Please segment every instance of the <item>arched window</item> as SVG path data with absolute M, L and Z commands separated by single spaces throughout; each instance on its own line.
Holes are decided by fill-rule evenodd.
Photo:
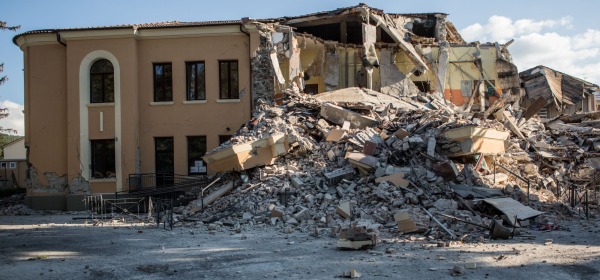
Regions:
M 114 73 L 113 66 L 111 62 L 105 59 L 100 59 L 93 64 L 90 70 L 90 103 L 107 103 L 114 102 Z

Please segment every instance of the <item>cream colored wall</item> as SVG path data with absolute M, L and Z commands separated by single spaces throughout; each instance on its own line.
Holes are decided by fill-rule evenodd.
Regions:
M 115 110 L 114 105 L 109 105 L 93 104 L 96 106 L 88 106 L 88 125 L 89 139 L 111 139 L 115 137 Z
M 469 97 L 462 96 L 461 85 L 461 80 L 479 80 L 481 75 L 474 63 L 474 54 L 477 50 L 477 47 L 465 46 L 449 48 L 449 61 L 446 76 L 445 95 L 447 99 L 458 105 L 462 105 L 468 102 Z M 493 46 L 480 46 L 480 54 L 482 62 L 482 67 L 484 75 L 484 79 L 495 81 L 495 87 L 498 92 L 503 91 L 499 85 L 496 67 L 496 48 Z M 412 81 L 430 81 L 432 90 L 437 85 L 435 74 L 437 69 L 430 69 L 425 75 L 417 76 L 411 76 Z M 412 69 L 413 65 L 405 54 L 401 52 L 396 56 L 397 63 L 403 73 L 407 73 Z M 437 58 L 440 50 L 436 47 L 432 47 L 431 52 L 433 57 Z M 477 99 L 474 103 L 478 103 Z
M 59 175 L 67 174 L 67 148 L 69 144 L 67 140 L 67 105 L 66 48 L 56 42 L 55 44 L 30 46 L 22 48 L 24 53 L 25 103 L 25 139 L 29 147 L 29 160 L 33 167 L 38 170 L 38 176 L 42 185 L 48 184 L 43 172 L 54 172 Z M 75 142 L 70 144 L 76 146 Z
M 187 174 L 187 136 L 207 136 L 207 150 L 217 147 L 219 143 L 218 135 L 231 135 L 243 124 L 251 118 L 250 104 L 250 75 L 249 38 L 245 34 L 239 35 L 216 37 L 163 39 L 139 40 L 139 52 L 138 66 L 139 70 L 140 143 L 141 157 L 141 172 L 155 172 L 154 137 L 174 137 L 175 174 Z M 186 87 L 185 80 L 185 61 L 205 61 L 206 95 L 206 103 L 184 104 Z M 242 93 L 239 101 L 223 103 L 219 98 L 219 60 L 237 60 L 239 72 L 239 89 Z M 153 103 L 153 65 L 157 62 L 172 62 L 173 80 L 173 102 L 161 104 Z
M 25 159 L 26 157 L 25 143 L 25 139 L 23 138 L 12 144 L 4 147 L 3 150 L 4 159 Z

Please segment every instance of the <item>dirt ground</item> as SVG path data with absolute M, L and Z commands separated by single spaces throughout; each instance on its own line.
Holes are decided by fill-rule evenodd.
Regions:
M 0 279 L 190 279 L 195 278 L 224 279 L 329 279 L 341 277 L 347 271 L 354 269 L 361 274 L 361 279 L 442 279 L 453 278 L 452 271 L 456 265 L 463 271 L 456 279 L 600 279 L 600 220 L 596 218 L 591 220 L 575 219 L 560 222 L 560 230 L 544 231 L 533 229 L 523 230 L 520 236 L 507 240 L 488 240 L 472 244 L 451 243 L 447 246 L 439 246 L 438 241 L 425 238 L 421 234 L 403 235 L 384 233 L 380 244 L 370 250 L 342 251 L 336 249 L 336 239 L 325 235 L 314 238 L 305 232 L 296 231 L 285 235 L 280 229 L 265 225 L 243 226 L 238 234 L 232 227 L 222 226 L 209 230 L 205 225 L 189 226 L 177 226 L 172 230 L 141 223 L 102 223 L 94 225 L 93 221 L 73 218 L 85 217 L 84 213 L 54 213 L 25 216 L 0 216 Z

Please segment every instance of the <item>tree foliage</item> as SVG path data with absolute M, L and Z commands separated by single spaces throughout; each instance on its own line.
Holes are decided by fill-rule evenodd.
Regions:
M 20 27 L 20 25 L 14 26 L 8 26 L 6 22 L 2 21 L 0 21 L 0 30 L 5 31 L 5 30 L 14 31 L 18 30 Z M 8 117 L 8 109 L 6 108 L 0 108 L 0 119 L 2 119 Z M 0 76 L 0 85 L 1 85 L 7 81 L 8 79 L 6 75 L 2 76 Z M 16 133 L 16 131 L 12 129 L 8 128 L 10 129 L 0 127 L 0 131 L 11 132 Z M 4 63 L 0 62 L 0 73 L 3 73 Z

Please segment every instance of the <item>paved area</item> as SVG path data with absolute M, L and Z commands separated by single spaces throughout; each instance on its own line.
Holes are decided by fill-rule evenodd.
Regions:
M 172 231 L 155 225 L 108 223 L 95 225 L 90 221 L 72 219 L 80 215 L 61 214 L 57 215 L 0 216 L 0 270 L 2 279 L 176 279 L 206 278 L 211 279 L 335 279 L 353 268 L 360 273 L 362 279 L 449 279 L 454 266 L 474 268 L 464 270 L 459 279 L 600 279 L 600 228 L 597 220 L 578 220 L 560 222 L 562 230 L 552 231 L 529 230 L 512 240 L 489 241 L 473 244 L 452 243 L 447 247 L 438 247 L 438 241 L 425 238 L 418 234 L 406 236 L 385 233 L 381 243 L 371 250 L 343 251 L 336 250 L 336 239 L 328 236 L 312 237 L 307 233 L 297 231 L 291 234 L 285 234 L 269 226 L 243 227 L 239 234 L 225 226 L 209 232 L 203 224 L 193 227 L 175 227 Z

